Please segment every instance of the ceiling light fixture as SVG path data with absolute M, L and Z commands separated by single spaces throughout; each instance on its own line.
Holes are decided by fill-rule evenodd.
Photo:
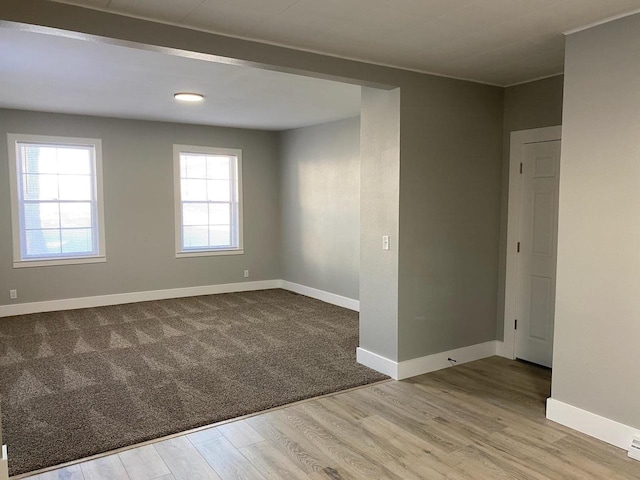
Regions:
M 187 102 L 199 102 L 204 100 L 204 96 L 200 94 L 196 93 L 192 93 L 180 92 L 182 93 L 178 93 L 174 94 L 174 98 L 177 100 Z

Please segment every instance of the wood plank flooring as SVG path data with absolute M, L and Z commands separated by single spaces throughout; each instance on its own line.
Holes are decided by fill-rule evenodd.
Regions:
M 533 479 L 640 479 L 640 463 L 626 458 L 626 452 L 549 421 L 545 419 L 545 401 L 550 391 L 550 371 L 535 366 L 498 357 L 493 357 L 402 381 L 391 381 L 293 405 L 244 419 L 30 477 L 34 480 L 232 480 L 353 480 L 388 479 L 392 480 Z

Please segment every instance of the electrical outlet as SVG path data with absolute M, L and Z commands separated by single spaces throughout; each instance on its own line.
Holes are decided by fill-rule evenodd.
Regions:
M 17 299 L 18 297 L 17 290 L 13 289 L 11 290 L 10 291 L 10 299 Z
M 385 250 L 389 250 L 390 248 L 390 240 L 389 235 L 383 235 L 382 238 L 382 249 Z
M 249 270 L 244 270 L 244 278 L 249 278 L 250 274 Z

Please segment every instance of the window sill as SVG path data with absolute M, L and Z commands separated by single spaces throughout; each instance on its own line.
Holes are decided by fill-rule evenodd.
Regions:
M 244 249 L 229 249 L 227 250 L 208 250 L 202 251 L 184 252 L 176 252 L 176 258 L 202 257 L 205 256 L 216 256 L 235 255 L 239 255 L 244 254 Z
M 34 260 L 21 260 L 13 262 L 13 268 L 21 268 L 38 267 L 55 266 L 79 264 L 102 263 L 106 263 L 106 256 L 95 256 L 93 257 L 79 257 L 59 258 L 47 260 L 42 259 Z

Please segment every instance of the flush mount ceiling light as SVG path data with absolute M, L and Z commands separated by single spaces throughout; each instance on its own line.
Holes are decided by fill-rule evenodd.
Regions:
M 200 94 L 196 93 L 191 93 L 182 92 L 174 94 L 174 98 L 177 100 L 187 102 L 199 102 L 204 100 L 204 96 Z

